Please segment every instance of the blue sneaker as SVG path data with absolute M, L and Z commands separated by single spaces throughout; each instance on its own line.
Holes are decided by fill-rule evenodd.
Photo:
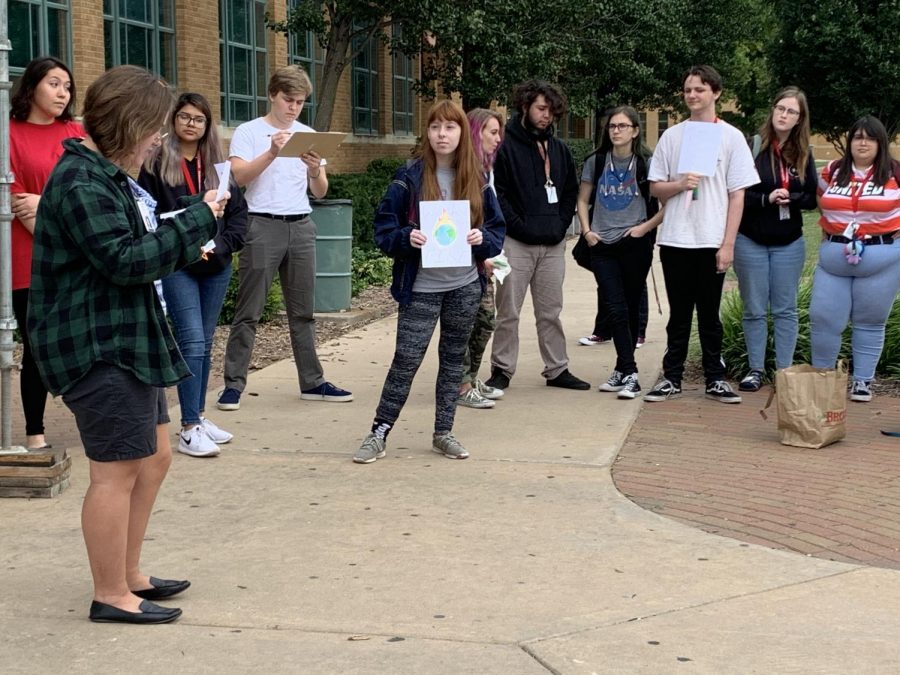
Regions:
M 226 388 L 220 396 L 216 404 L 217 408 L 224 411 L 229 411 L 238 410 L 240 407 L 240 402 L 241 392 L 232 388 Z
M 322 384 L 314 388 L 301 391 L 300 399 L 305 400 L 310 400 L 330 402 L 348 402 L 353 400 L 353 396 L 351 392 L 340 388 L 329 382 L 323 382 Z

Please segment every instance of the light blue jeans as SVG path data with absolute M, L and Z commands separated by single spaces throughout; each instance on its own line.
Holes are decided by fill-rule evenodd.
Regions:
M 797 291 L 805 259 L 805 243 L 802 237 L 785 246 L 764 246 L 739 233 L 735 242 L 734 267 L 739 283 L 739 290 L 743 305 L 743 327 L 750 369 L 764 371 L 768 333 L 768 315 L 771 310 L 773 322 L 776 367 L 780 369 L 792 366 L 798 331 Z
M 818 264 L 814 276 L 810 310 L 812 366 L 822 368 L 834 368 L 840 349 L 842 333 L 848 322 L 852 322 L 853 379 L 869 381 L 874 378 L 884 341 L 885 325 L 900 287 L 900 240 L 889 244 L 866 246 L 860 264 L 851 266 L 846 260 L 844 243 L 825 241 L 821 244 Z
M 196 276 L 182 269 L 162 279 L 163 289 L 169 316 L 174 324 L 176 341 L 184 359 L 194 376 L 178 384 L 177 390 L 181 411 L 181 422 L 183 426 L 199 424 L 205 405 L 210 367 L 210 357 L 215 329 L 233 269 L 229 266 L 218 274 L 210 276 Z

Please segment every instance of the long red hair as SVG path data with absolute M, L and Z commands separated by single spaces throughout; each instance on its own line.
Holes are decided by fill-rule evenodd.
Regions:
M 453 167 L 455 172 L 453 200 L 468 200 L 470 204 L 471 227 L 480 227 L 484 220 L 482 193 L 483 183 L 483 176 L 473 149 L 470 127 L 464 111 L 458 104 L 450 100 L 442 100 L 433 104 L 428 113 L 426 128 L 436 121 L 455 122 L 460 128 L 460 139 L 453 160 Z M 421 154 L 424 165 L 421 200 L 436 201 L 442 198 L 437 179 L 437 162 L 434 150 L 426 138 Z

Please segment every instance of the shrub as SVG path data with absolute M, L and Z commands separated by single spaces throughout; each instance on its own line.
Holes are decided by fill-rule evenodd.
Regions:
M 328 199 L 350 199 L 353 203 L 353 247 L 370 250 L 375 248 L 374 242 L 373 223 L 375 211 L 395 172 L 406 160 L 396 158 L 382 158 L 371 161 L 365 173 L 347 174 L 336 174 L 329 176 L 329 186 Z
M 233 271 L 218 321 L 218 325 L 230 325 L 233 321 L 238 288 L 239 269 L 238 260 L 238 254 L 234 254 L 232 263 Z M 279 278 L 276 277 L 270 288 L 262 315 L 259 323 L 266 323 L 272 320 L 283 307 L 283 297 Z
M 723 327 L 722 355 L 729 373 L 734 378 L 744 377 L 748 367 L 747 354 L 742 325 L 742 303 L 738 289 L 734 289 L 723 294 L 720 314 Z M 884 346 L 877 370 L 880 374 L 895 378 L 900 377 L 900 299 L 896 299 L 887 322 Z M 811 363 L 811 354 L 809 311 L 813 277 L 805 275 L 798 290 L 799 333 L 794 356 L 794 363 Z M 774 339 L 772 321 L 769 316 L 766 367 L 767 376 L 771 377 L 775 372 L 774 351 Z M 849 327 L 843 333 L 839 358 L 852 362 L 851 331 Z
M 352 296 L 358 295 L 360 291 L 371 285 L 383 285 L 391 282 L 392 260 L 376 249 L 364 249 L 356 248 L 353 250 L 352 261 L 351 292 Z
M 586 157 L 593 152 L 595 148 L 592 140 L 588 139 L 564 139 L 565 143 L 571 151 L 579 176 Z

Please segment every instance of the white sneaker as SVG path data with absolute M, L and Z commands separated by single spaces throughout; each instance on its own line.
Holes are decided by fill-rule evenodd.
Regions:
M 213 442 L 217 444 L 225 444 L 229 442 L 233 439 L 233 434 L 230 433 L 220 428 L 211 421 L 204 417 L 200 417 L 201 425 L 204 431 Z
M 183 429 L 179 434 L 178 452 L 195 457 L 210 457 L 220 455 L 220 449 L 210 438 L 206 433 L 201 425 L 199 424 L 185 431 Z
M 503 397 L 504 391 L 498 388 L 488 386 L 481 380 L 476 378 L 473 382 L 472 385 L 475 390 L 485 398 L 491 400 L 497 400 Z

